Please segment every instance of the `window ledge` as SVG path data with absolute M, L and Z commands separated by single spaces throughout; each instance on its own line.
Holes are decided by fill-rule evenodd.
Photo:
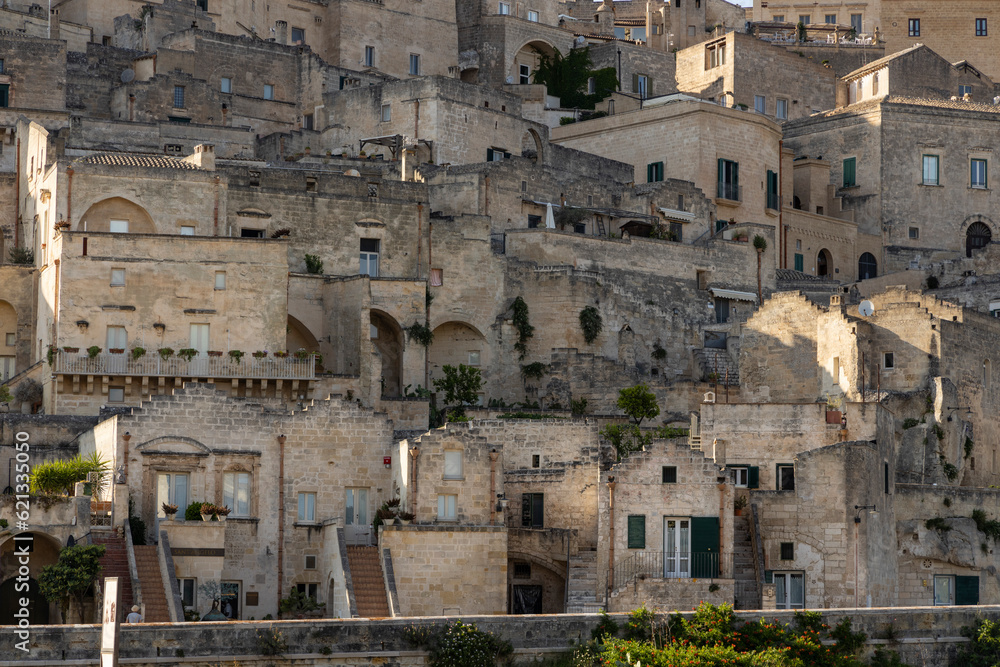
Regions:
M 988 192 L 992 189 L 987 187 L 969 186 L 968 190 L 981 191 Z
M 778 217 L 780 213 L 779 209 L 774 209 L 766 206 L 765 210 L 765 214 L 771 217 Z
M 297 521 L 293 523 L 293 527 L 316 528 L 322 528 L 324 524 L 314 521 Z
M 443 479 L 445 481 L 465 481 L 465 480 L 464 476 L 460 477 L 454 477 L 444 476 Z
M 852 185 L 845 185 L 840 188 L 840 190 L 851 190 L 860 189 L 860 186 L 856 184 Z
M 726 206 L 738 207 L 742 205 L 742 202 L 739 200 L 729 199 L 722 197 L 716 197 L 715 201 L 717 205 L 720 204 Z

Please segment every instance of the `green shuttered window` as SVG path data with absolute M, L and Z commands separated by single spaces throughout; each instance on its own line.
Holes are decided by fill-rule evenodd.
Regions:
M 645 515 L 630 515 L 628 518 L 628 549 L 645 549 Z

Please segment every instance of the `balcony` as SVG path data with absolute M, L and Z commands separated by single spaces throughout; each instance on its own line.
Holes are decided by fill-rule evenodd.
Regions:
M 732 554 L 722 554 L 715 552 L 685 552 L 642 551 L 632 553 L 615 564 L 614 579 L 612 590 L 617 591 L 638 578 L 657 579 L 704 579 L 727 578 L 732 576 Z
M 240 362 L 227 357 L 196 357 L 189 361 L 174 357 L 163 359 L 157 354 L 147 355 L 134 360 L 130 354 L 114 354 L 102 353 L 92 358 L 85 355 L 75 356 L 60 352 L 55 359 L 55 373 L 70 375 L 102 375 L 195 378 L 259 379 L 278 380 L 311 380 L 315 378 L 315 358 L 311 355 L 303 360 L 291 356 L 283 358 L 266 357 L 262 358 L 244 357 Z
M 742 201 L 741 196 L 741 186 L 729 182 L 719 181 L 717 198 L 737 202 Z

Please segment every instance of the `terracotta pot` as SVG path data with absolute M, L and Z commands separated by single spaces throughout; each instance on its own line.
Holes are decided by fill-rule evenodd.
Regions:
M 834 410 L 826 410 L 826 424 L 842 424 L 842 412 Z
M 742 508 L 735 508 L 734 511 L 735 516 L 742 516 L 743 510 Z

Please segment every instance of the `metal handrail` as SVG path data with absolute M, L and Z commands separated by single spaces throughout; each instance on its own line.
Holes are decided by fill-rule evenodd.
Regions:
M 303 359 L 291 356 L 282 358 L 270 357 L 258 358 L 246 357 L 238 361 L 230 357 L 196 357 L 189 360 L 177 357 L 163 358 L 157 354 L 143 356 L 136 359 L 127 353 L 118 354 L 102 353 L 92 357 L 85 355 L 75 356 L 61 352 L 56 357 L 55 372 L 64 374 L 97 375 L 155 376 L 206 378 L 311 379 L 315 378 L 315 358 L 311 355 Z
M 667 552 L 662 551 L 638 551 L 630 554 L 615 564 L 612 592 L 617 591 L 639 578 L 660 579 L 709 578 L 721 578 L 724 572 L 730 569 L 725 567 L 732 558 L 732 554 L 721 554 L 717 552 Z

